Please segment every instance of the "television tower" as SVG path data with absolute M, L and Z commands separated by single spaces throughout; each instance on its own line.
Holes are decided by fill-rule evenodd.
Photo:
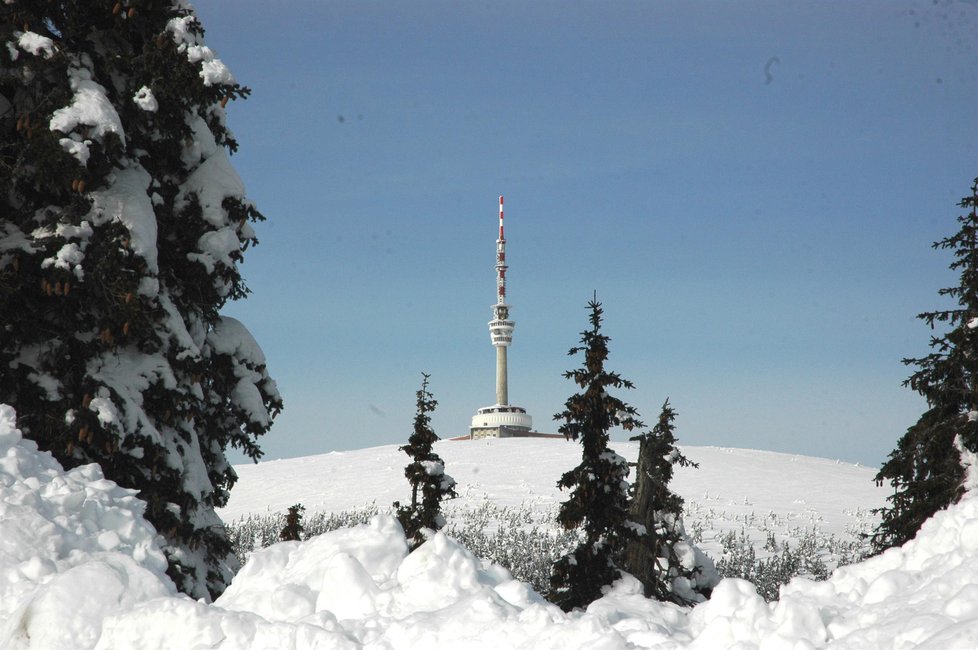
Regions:
M 499 196 L 499 227 L 496 245 L 496 303 L 492 306 L 493 318 L 489 323 L 491 341 L 496 350 L 496 402 L 494 406 L 480 408 L 472 420 L 470 434 L 471 438 L 492 437 L 508 437 L 531 431 L 532 419 L 523 408 L 510 405 L 508 395 L 508 349 L 511 343 L 515 322 L 509 318 L 510 307 L 506 300 L 506 243 L 504 227 L 504 198 Z

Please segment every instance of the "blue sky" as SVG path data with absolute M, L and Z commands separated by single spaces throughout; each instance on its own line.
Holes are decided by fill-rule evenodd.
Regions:
M 428 372 L 438 405 L 432 424 L 442 438 L 465 433 L 476 408 L 494 403 L 494 352 L 489 341 L 498 194 L 506 197 L 510 303 L 517 328 L 509 357 L 511 402 L 528 408 L 538 430 L 555 431 L 551 418 L 575 388 L 560 373 L 579 365 L 567 352 L 587 326 L 586 303 L 595 290 L 606 311 L 604 332 L 612 338 L 609 367 L 637 385 L 622 396 L 652 424 L 666 396 L 678 411 L 677 434 L 682 443 L 760 448 L 879 464 L 924 408 L 923 400 L 901 384 L 910 372 L 900 359 L 926 354 L 930 331 L 914 315 L 941 305 L 936 290 L 954 282 L 947 255 L 929 245 L 955 230 L 958 202 L 978 174 L 978 6 L 973 2 L 510 2 L 234 1 L 194 1 L 212 47 L 254 95 L 228 105 L 229 123 L 241 146 L 232 161 L 268 222 L 257 227 L 261 244 L 247 253 L 243 270 L 254 295 L 225 311 L 243 320 L 261 343 L 287 406 L 263 445 L 268 459 L 403 442 L 410 432 L 421 371 Z

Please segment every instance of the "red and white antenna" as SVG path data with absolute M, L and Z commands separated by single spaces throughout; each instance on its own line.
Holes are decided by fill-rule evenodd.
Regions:
M 505 256 L 504 214 L 503 205 L 504 201 L 503 196 L 499 196 L 499 233 L 497 241 L 497 257 L 496 261 L 497 281 L 497 304 L 501 305 L 505 305 L 506 301 L 506 289 L 505 284 L 507 267 Z M 507 316 L 501 316 L 503 320 Z
M 505 240 L 504 233 L 504 198 L 501 194 L 499 197 L 499 240 Z
M 508 267 L 506 263 L 506 255 L 505 251 L 506 245 L 504 230 L 503 196 L 499 196 L 499 231 L 496 249 L 497 301 L 493 308 L 493 319 L 489 324 L 493 346 L 505 348 L 511 344 L 514 323 L 509 317 L 509 306 L 506 301 L 506 275 Z

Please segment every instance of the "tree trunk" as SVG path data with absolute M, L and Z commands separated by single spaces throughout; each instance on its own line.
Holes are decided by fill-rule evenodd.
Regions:
M 654 486 L 649 470 L 651 459 L 647 457 L 650 452 L 650 446 L 646 444 L 646 436 L 639 436 L 640 444 L 636 472 L 635 490 L 630 509 L 630 520 L 644 526 L 646 532 L 629 542 L 626 549 L 624 561 L 624 569 L 643 583 L 645 597 L 652 597 L 655 590 L 655 579 L 657 536 L 655 532 L 654 509 Z

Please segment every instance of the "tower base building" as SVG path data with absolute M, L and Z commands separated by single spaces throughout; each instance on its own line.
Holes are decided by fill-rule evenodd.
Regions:
M 472 419 L 470 434 L 470 439 L 518 437 L 525 437 L 532 429 L 532 419 L 522 407 L 503 405 L 495 405 L 478 409 L 477 413 Z

